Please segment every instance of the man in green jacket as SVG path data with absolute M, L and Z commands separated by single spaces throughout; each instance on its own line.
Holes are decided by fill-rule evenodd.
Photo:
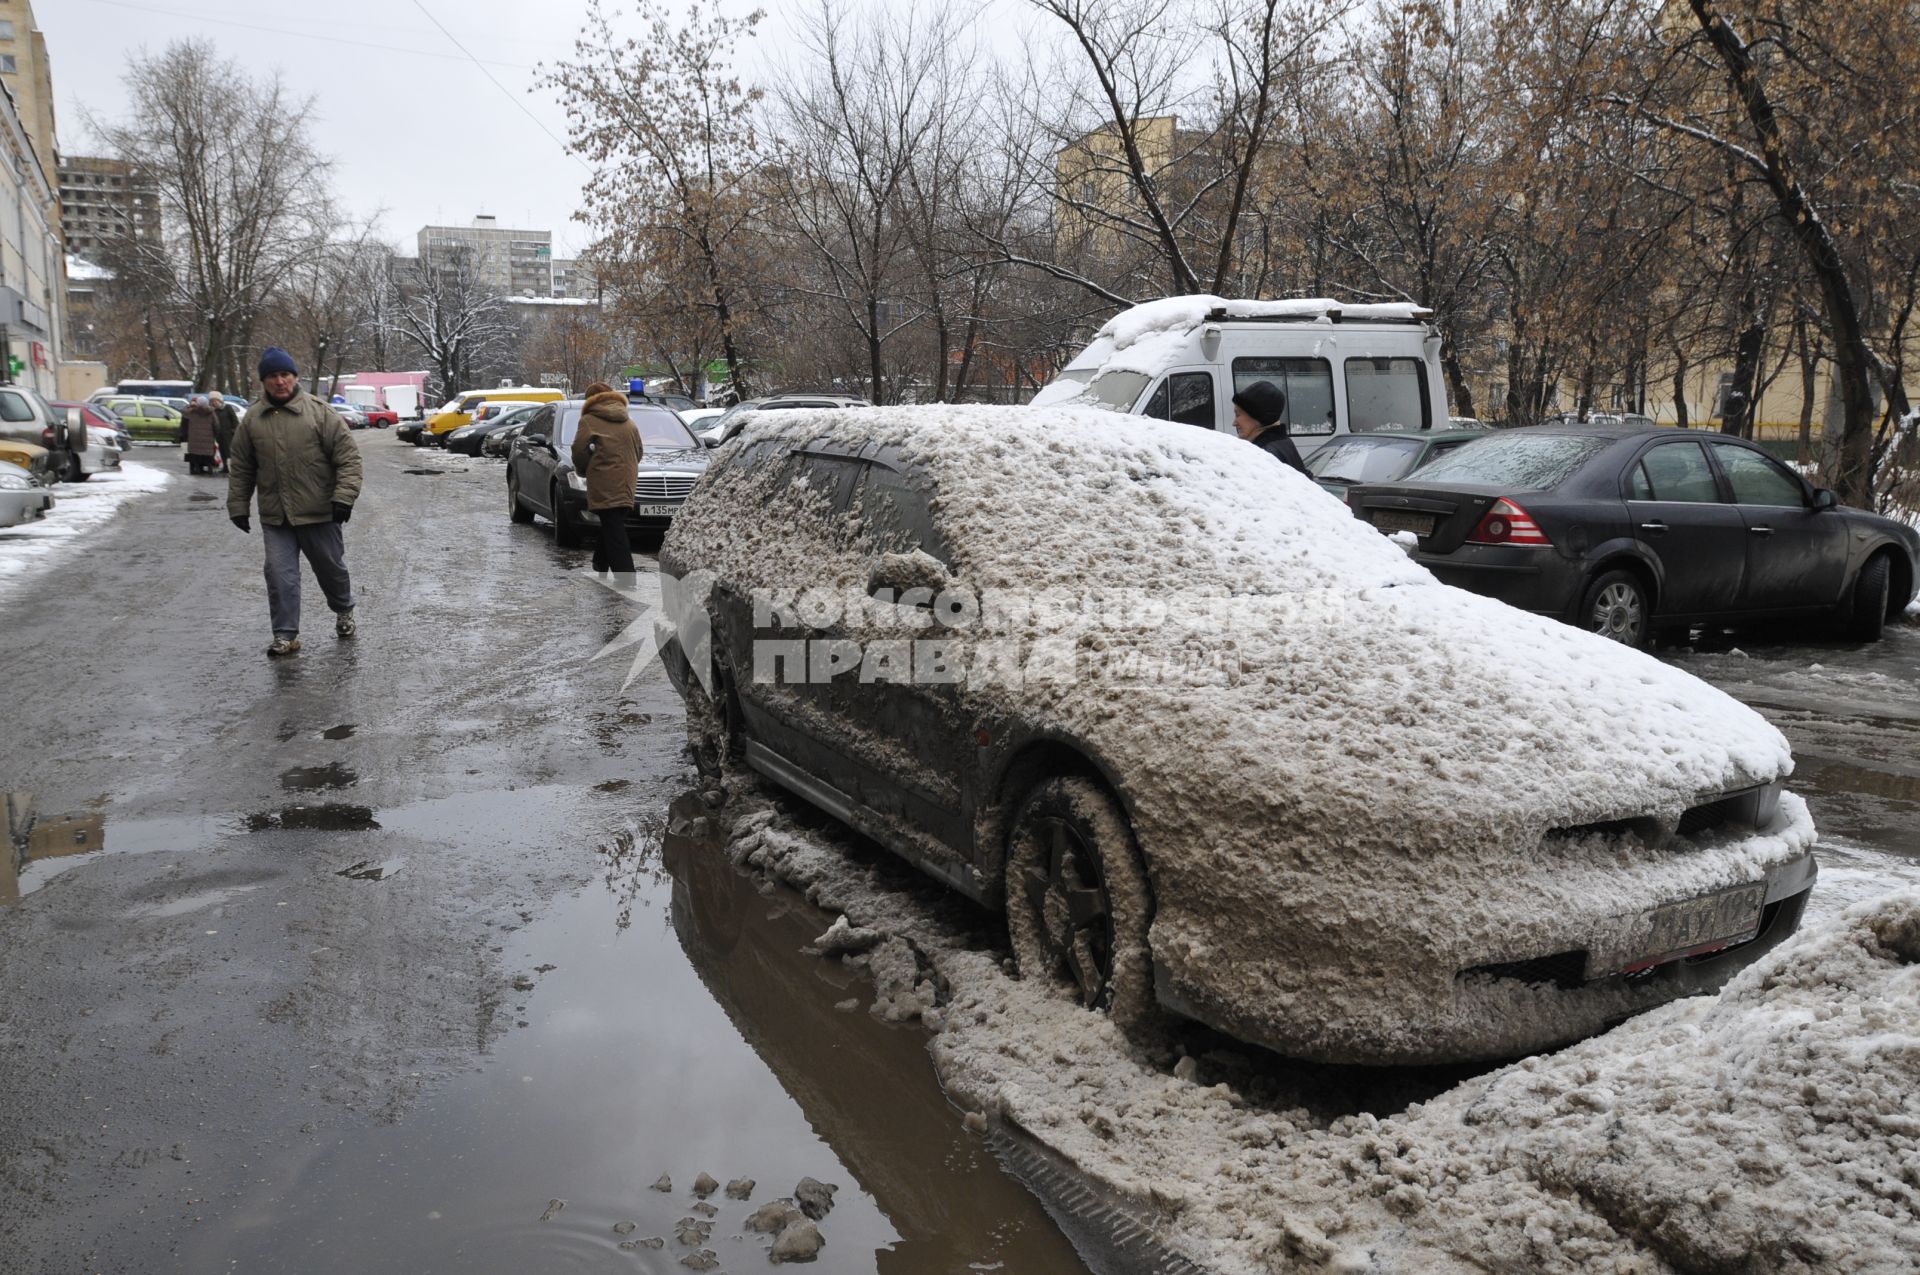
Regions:
M 269 656 L 292 655 L 300 649 L 300 556 L 304 554 L 336 617 L 336 635 L 344 639 L 356 636 L 355 602 L 345 560 L 343 530 L 362 486 L 362 467 L 357 447 L 342 419 L 322 400 L 300 389 L 296 365 L 286 351 L 272 346 L 263 353 L 258 370 L 265 394 L 250 405 L 235 434 L 229 465 L 228 512 L 233 523 L 244 532 L 251 532 L 250 505 L 257 494 L 266 552 L 265 565 L 273 638 Z

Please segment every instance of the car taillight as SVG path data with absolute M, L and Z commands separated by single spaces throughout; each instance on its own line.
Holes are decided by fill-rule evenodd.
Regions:
M 1515 502 L 1502 498 L 1495 501 L 1467 538 L 1468 543 L 1547 546 L 1551 542 L 1525 510 Z
M 54 432 L 51 426 L 43 427 L 43 444 L 50 449 L 54 446 Z

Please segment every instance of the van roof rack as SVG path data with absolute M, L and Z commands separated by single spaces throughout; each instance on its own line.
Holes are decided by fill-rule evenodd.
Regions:
M 1278 323 L 1327 321 L 1335 324 L 1349 322 L 1420 324 L 1433 313 L 1430 308 L 1404 303 L 1371 303 L 1349 304 L 1327 299 L 1289 299 L 1280 301 L 1242 301 L 1216 305 L 1206 312 L 1207 321 L 1226 321 Z

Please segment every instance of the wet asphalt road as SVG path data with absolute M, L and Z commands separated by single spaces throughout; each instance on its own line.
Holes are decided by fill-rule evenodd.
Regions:
M 828 920 L 785 891 L 763 894 L 716 855 L 685 754 L 680 703 L 656 673 L 621 692 L 631 650 L 593 658 L 636 614 L 585 577 L 586 551 L 556 550 L 545 527 L 508 525 L 499 464 L 418 452 L 381 434 L 361 434 L 370 480 L 347 537 L 362 608 L 359 640 L 337 643 L 310 579 L 304 654 L 269 663 L 258 541 L 224 519 L 224 480 L 187 478 L 173 449 L 142 449 L 137 460 L 183 471 L 32 581 L 1 596 L 0 790 L 33 795 L 36 854 L 17 881 L 0 879 L 0 1176 L 0 1271 L 678 1271 L 694 1175 L 756 1179 L 753 1203 L 788 1193 L 803 1174 L 840 1185 L 819 1270 L 1069 1272 L 1084 1268 L 1044 1212 L 963 1126 L 932 1080 L 919 1027 L 887 1027 L 862 1012 L 871 990 L 843 967 L 799 954 Z M 1790 735 L 1829 861 L 1846 860 L 1859 878 L 1920 857 L 1920 630 L 1902 626 L 1872 648 L 1803 640 L 1666 656 L 1755 704 Z M 765 1240 L 736 1238 L 746 1207 L 720 1198 L 710 1246 L 728 1269 L 759 1268 Z
M 376 432 L 361 435 L 368 486 L 346 535 L 362 618 L 358 640 L 339 643 L 309 576 L 303 654 L 270 662 L 259 544 L 227 523 L 223 479 L 188 479 L 174 449 L 140 449 L 135 459 L 182 472 L 2 600 L 0 786 L 38 813 L 32 857 L 17 879 L 0 879 L 0 1265 L 0 1271 L 679 1271 L 695 1176 L 756 1180 L 750 1203 L 724 1199 L 705 1246 L 734 1270 L 764 1264 L 766 1239 L 740 1234 L 745 1213 L 809 1176 L 838 1185 L 822 1270 L 1066 1272 L 1085 1269 L 1035 1199 L 1003 1170 L 934 1083 L 920 1027 L 888 1027 L 863 1012 L 871 991 L 848 971 L 798 952 L 829 920 L 787 892 L 761 893 L 706 846 L 678 699 L 657 672 L 621 692 L 631 652 L 592 658 L 636 613 L 586 577 L 587 551 L 556 550 L 545 527 L 508 525 L 499 464 L 423 454 Z

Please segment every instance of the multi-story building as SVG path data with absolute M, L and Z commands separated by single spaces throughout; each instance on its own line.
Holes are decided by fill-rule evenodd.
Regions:
M 589 262 L 578 259 L 565 259 L 555 258 L 552 262 L 552 296 L 559 298 L 597 300 L 598 296 L 598 281 Z
M 0 82 L 10 91 L 20 123 L 43 168 L 50 174 L 54 170 L 56 129 L 50 67 L 44 35 L 38 28 L 30 0 L 0 0 Z
M 9 82 L 0 75 L 0 381 L 29 385 L 50 398 L 58 395 L 58 365 L 63 356 L 64 262 L 59 230 L 57 197 L 50 164 L 42 163 Z
M 107 158 L 63 156 L 58 165 L 61 228 L 68 252 L 94 261 L 108 244 L 128 238 L 157 244 L 161 227 L 158 187 L 151 176 L 128 162 Z
M 555 294 L 551 231 L 502 228 L 492 215 L 478 215 L 467 227 L 425 226 L 417 234 L 417 253 L 423 265 L 463 252 L 473 261 L 477 280 L 482 286 L 515 296 L 547 297 Z

